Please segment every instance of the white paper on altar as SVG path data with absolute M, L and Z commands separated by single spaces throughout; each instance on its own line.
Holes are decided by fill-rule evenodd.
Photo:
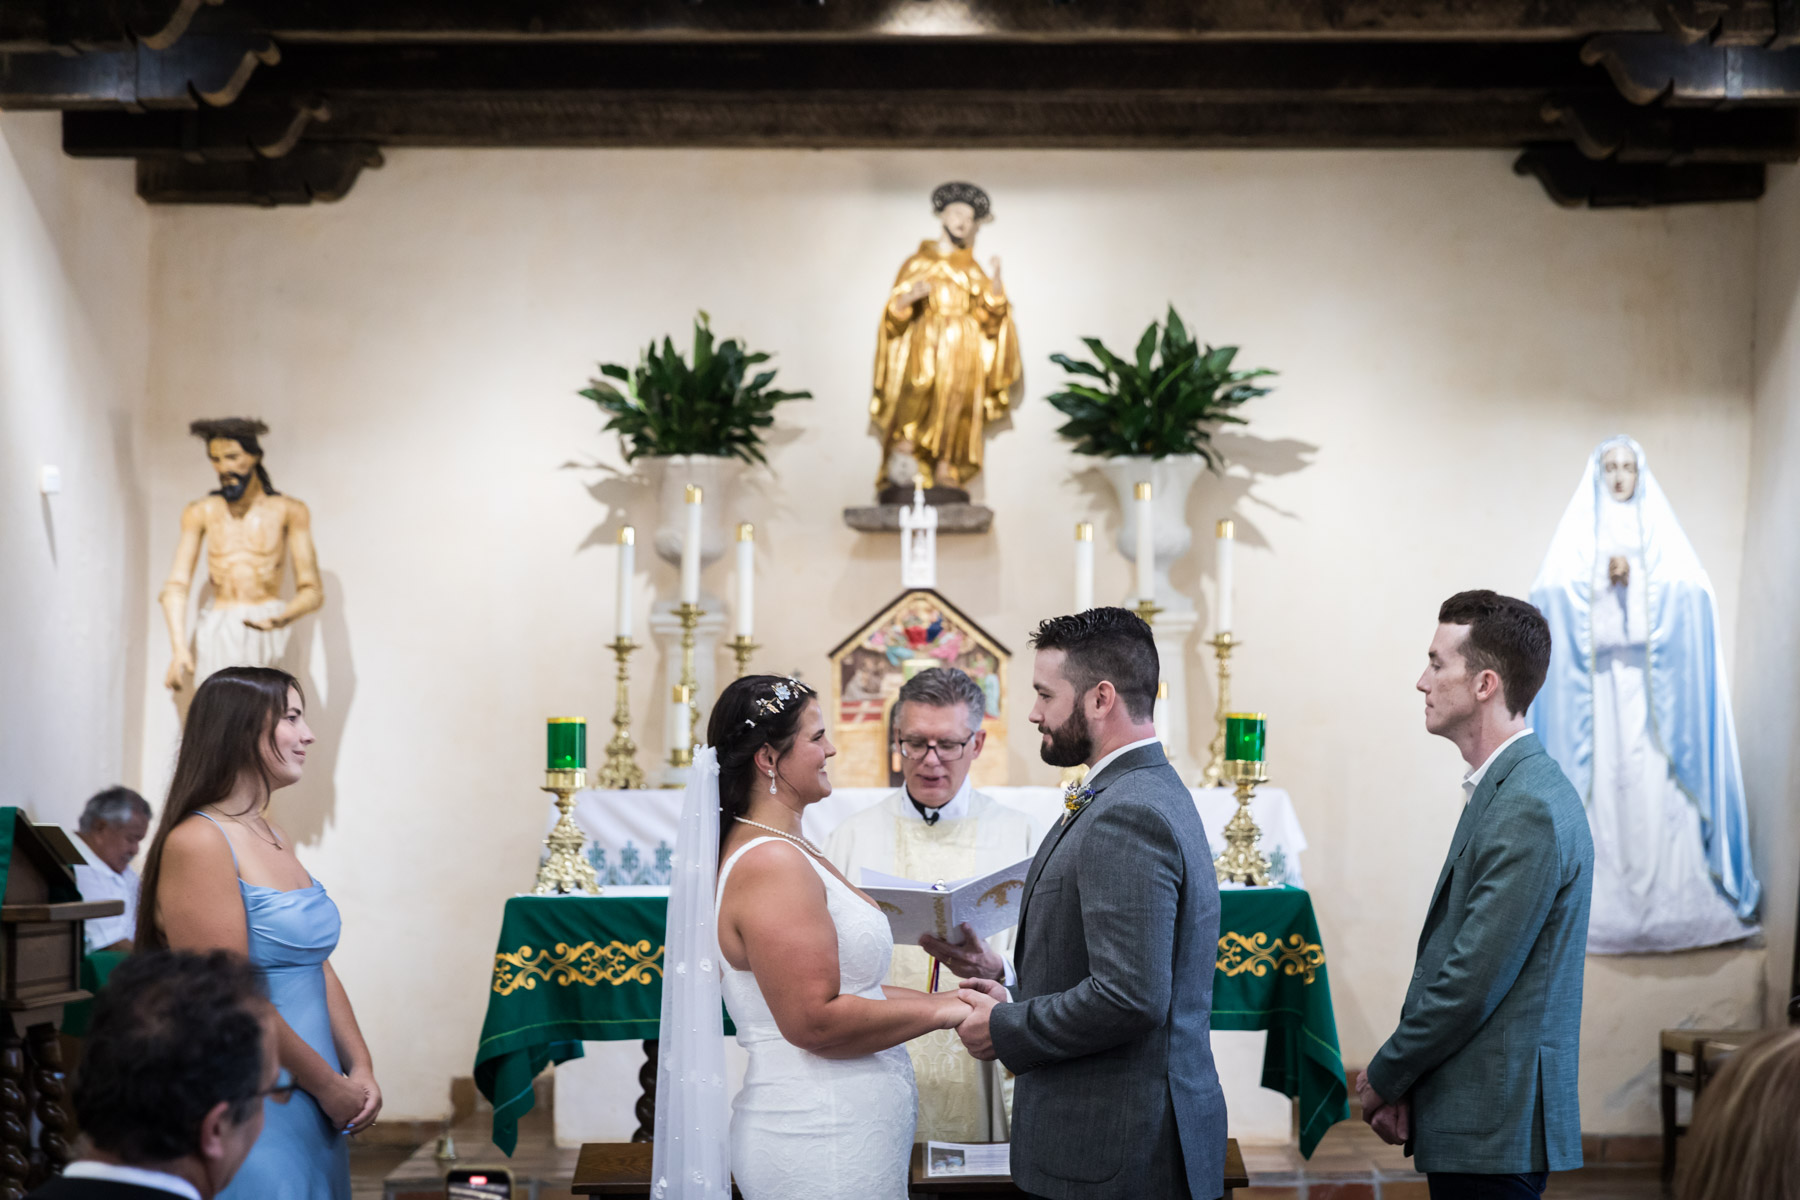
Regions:
M 679 790 L 649 789 L 633 791 L 588 790 L 576 794 L 574 820 L 589 840 L 584 853 L 605 887 L 638 885 L 667 886 L 681 796 Z M 1260 847 L 1271 861 L 1271 882 L 1305 887 L 1298 858 L 1308 845 L 1286 790 L 1262 786 L 1251 799 L 1251 814 L 1261 831 Z M 845 788 L 806 808 L 801 831 L 811 840 L 821 845 L 842 821 L 892 794 L 888 788 Z M 997 787 L 980 789 L 998 803 L 1022 811 L 1043 831 L 1060 821 L 1064 812 L 1061 789 L 1053 787 Z M 1238 807 L 1231 788 L 1190 789 L 1214 854 L 1224 849 L 1224 828 Z M 557 817 L 553 802 L 546 801 L 546 834 Z

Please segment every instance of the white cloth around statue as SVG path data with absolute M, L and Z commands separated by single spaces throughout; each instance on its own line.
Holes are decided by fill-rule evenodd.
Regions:
M 194 682 L 196 686 L 218 670 L 232 666 L 283 667 L 292 631 L 292 625 L 266 631 L 250 627 L 244 622 L 280 615 L 286 608 L 286 601 L 272 600 L 259 605 L 237 606 L 216 606 L 209 603 L 200 610 L 194 638 L 195 666 Z

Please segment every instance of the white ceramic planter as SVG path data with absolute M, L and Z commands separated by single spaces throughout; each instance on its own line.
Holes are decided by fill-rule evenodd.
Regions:
M 1192 548 L 1193 535 L 1186 518 L 1187 499 L 1195 482 L 1206 469 L 1204 460 L 1198 454 L 1153 459 L 1144 455 L 1103 459 L 1099 466 L 1116 490 L 1124 516 L 1118 539 L 1119 550 L 1135 563 L 1137 538 L 1136 484 L 1147 480 L 1152 484 L 1153 524 L 1157 604 L 1168 612 L 1192 612 L 1196 608 L 1192 597 L 1175 592 L 1170 580 L 1171 566 Z M 1124 603 L 1137 603 L 1134 582 Z
M 746 464 L 732 457 L 675 455 L 646 459 L 651 471 L 660 470 L 658 523 L 654 535 L 654 548 L 660 559 L 679 568 L 685 528 L 685 497 L 687 484 L 697 484 L 703 488 L 702 567 L 708 566 L 726 552 L 733 527 L 730 518 L 735 485 Z

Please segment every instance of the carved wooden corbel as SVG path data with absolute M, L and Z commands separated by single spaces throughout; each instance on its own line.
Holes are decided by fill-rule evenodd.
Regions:
M 250 204 L 268 207 L 334 201 L 346 195 L 364 170 L 381 167 L 383 160 L 379 149 L 370 143 L 302 141 L 284 157 L 243 162 L 215 162 L 193 163 L 174 157 L 139 158 L 137 166 L 138 195 L 150 203 L 209 203 Z
M 1800 103 L 1800 51 L 1711 44 L 1683 46 L 1657 35 L 1609 34 L 1590 38 L 1581 49 L 1582 62 L 1605 67 L 1622 96 L 1634 104 L 1647 105 L 1665 99 L 1671 105 L 1713 105 L 1747 103 Z
M 1758 200 L 1764 192 L 1766 171 L 1762 163 L 1703 163 L 1669 164 L 1630 163 L 1591 159 L 1571 145 L 1554 144 L 1527 149 L 1513 164 L 1516 175 L 1535 177 L 1554 202 L 1566 207 L 1647 207 L 1686 203 L 1709 203 Z

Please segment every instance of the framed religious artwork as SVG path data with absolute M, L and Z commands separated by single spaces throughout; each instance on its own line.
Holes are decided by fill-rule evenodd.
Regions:
M 898 787 L 901 777 L 891 735 L 894 702 L 904 682 L 921 671 L 949 665 L 964 670 L 982 687 L 987 699 L 983 728 L 987 731 L 988 745 L 970 773 L 976 786 L 1002 786 L 1008 782 L 1006 725 L 1008 649 L 934 589 L 912 589 L 891 600 L 830 652 L 830 710 L 838 756 L 832 767 L 833 778 L 844 787 Z

